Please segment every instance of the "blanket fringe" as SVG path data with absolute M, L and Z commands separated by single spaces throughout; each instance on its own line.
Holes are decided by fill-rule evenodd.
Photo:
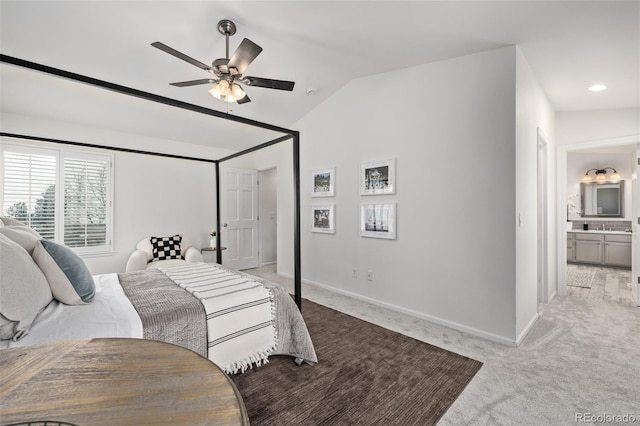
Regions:
M 269 349 L 264 351 L 260 351 L 245 358 L 245 359 L 233 362 L 232 364 L 228 366 L 222 367 L 223 371 L 228 374 L 237 374 L 238 372 L 243 373 L 248 370 L 252 368 L 254 363 L 258 367 L 269 362 L 268 358 L 275 350 L 277 345 L 277 341 L 275 345 Z
M 238 372 L 243 373 L 249 369 L 252 369 L 254 363 L 258 367 L 268 363 L 269 361 L 268 357 L 274 353 L 279 343 L 277 328 L 273 326 L 275 345 L 266 351 L 260 351 L 255 354 L 251 355 L 244 359 L 233 363 L 229 366 L 222 368 L 225 373 L 230 374 L 237 374 Z M 270 296 L 270 301 L 272 318 L 275 318 L 276 313 L 275 300 L 275 296 L 272 289 L 266 288 Z

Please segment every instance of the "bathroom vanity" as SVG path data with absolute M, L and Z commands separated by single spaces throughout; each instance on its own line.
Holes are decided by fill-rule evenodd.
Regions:
M 620 231 L 610 231 L 590 230 L 586 231 L 578 230 L 567 231 L 567 262 L 572 263 L 591 264 L 595 265 L 631 268 L 632 256 L 631 241 L 632 233 Z

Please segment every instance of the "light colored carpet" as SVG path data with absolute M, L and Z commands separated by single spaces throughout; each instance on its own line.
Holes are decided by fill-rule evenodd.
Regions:
M 586 288 L 591 288 L 594 276 L 595 276 L 595 270 L 591 269 L 579 269 L 573 265 L 567 265 L 567 286 Z
M 640 410 L 638 403 L 638 384 L 640 380 L 640 308 L 601 298 L 558 297 L 549 304 L 540 306 L 541 316 L 521 346 L 517 347 L 506 346 L 356 300 L 319 288 L 303 284 L 303 296 L 313 301 L 440 347 L 483 362 L 483 367 L 441 419 L 438 425 L 575 425 L 578 415 L 589 413 L 595 416 L 632 414 L 640 425 Z M 291 280 L 279 276 L 271 269 L 262 272 L 292 289 Z

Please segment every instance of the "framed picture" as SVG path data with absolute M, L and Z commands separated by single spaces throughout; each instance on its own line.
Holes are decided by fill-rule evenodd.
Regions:
M 385 160 L 360 164 L 360 195 L 393 194 L 396 192 L 395 183 L 395 159 Z
M 335 204 L 328 205 L 312 205 L 312 232 L 334 234 L 335 232 Z
M 392 239 L 396 239 L 396 203 L 387 203 L 383 204 L 360 204 L 360 236 L 365 237 Z
M 312 172 L 312 197 L 329 197 L 334 196 L 335 180 L 335 168 L 328 169 L 318 170 Z

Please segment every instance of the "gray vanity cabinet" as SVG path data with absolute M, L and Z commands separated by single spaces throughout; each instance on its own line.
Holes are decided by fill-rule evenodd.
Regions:
M 573 233 L 569 232 L 568 234 L 567 232 L 567 261 L 571 262 L 575 261 L 575 233 Z
M 575 261 L 582 263 L 594 263 L 601 264 L 603 263 L 602 242 L 602 234 L 575 234 L 576 241 L 575 252 Z
M 589 233 L 567 232 L 567 261 L 573 263 L 583 263 L 601 265 L 606 266 L 631 267 L 631 235 L 610 234 L 602 233 Z
M 604 263 L 609 265 L 631 267 L 631 235 L 604 235 L 605 244 L 604 249 Z

